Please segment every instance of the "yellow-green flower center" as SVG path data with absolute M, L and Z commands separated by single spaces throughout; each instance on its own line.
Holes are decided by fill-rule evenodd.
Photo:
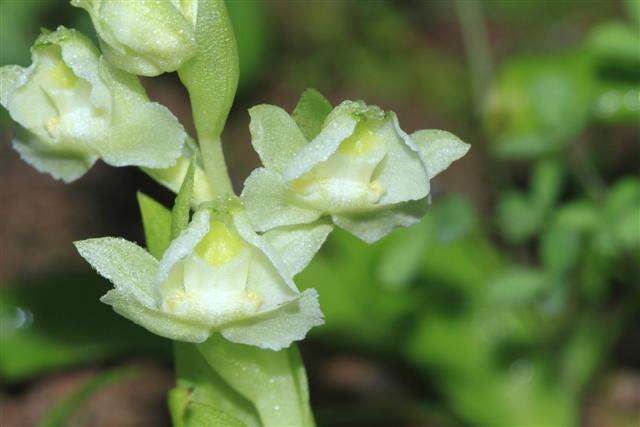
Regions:
M 47 77 L 52 86 L 61 88 L 68 89 L 74 86 L 77 82 L 77 78 L 74 74 L 72 70 L 61 60 L 57 60 L 54 65 L 50 68 L 48 72 Z
M 196 247 L 196 253 L 202 258 L 210 264 L 214 266 L 219 266 L 231 260 L 240 254 L 245 247 L 245 243 L 232 228 L 231 230 L 225 223 L 215 220 L 211 222 L 209 231 Z
M 342 142 L 339 147 L 338 152 L 351 157 L 361 156 L 368 153 L 373 150 L 377 149 L 383 142 L 381 138 L 369 129 L 369 127 L 359 124 L 353 134 Z

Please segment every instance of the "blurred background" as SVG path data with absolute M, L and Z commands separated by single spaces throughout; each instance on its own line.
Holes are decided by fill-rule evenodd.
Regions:
M 459 1 L 228 1 L 240 49 L 241 83 L 223 140 L 237 190 L 259 160 L 250 147 L 247 108 L 266 102 L 291 110 L 305 87 L 320 89 L 335 105 L 345 99 L 360 99 L 396 111 L 406 132 L 427 128 L 448 129 L 473 146 L 468 155 L 432 182 L 433 205 L 421 224 L 399 231 L 371 247 L 342 232 L 335 232 L 314 262 L 298 278 L 299 287 L 317 287 L 327 322 L 300 345 L 310 378 L 312 403 L 319 426 L 370 427 L 546 426 L 635 427 L 640 425 L 640 11 L 639 1 Z M 144 243 L 135 194 L 138 189 L 169 205 L 173 197 L 134 168 L 111 169 L 100 163 L 75 184 L 63 185 L 27 166 L 9 146 L 13 127 L 3 109 L 0 154 L 0 425 L 5 426 L 169 426 L 164 396 L 173 383 L 170 343 L 117 316 L 97 299 L 109 287 L 76 255 L 72 240 L 113 234 Z M 60 0 L 1 0 L 0 5 L 0 64 L 30 64 L 28 49 L 42 27 L 71 26 L 95 37 L 86 13 Z M 187 96 L 173 74 L 143 81 L 151 97 L 170 108 L 192 132 Z

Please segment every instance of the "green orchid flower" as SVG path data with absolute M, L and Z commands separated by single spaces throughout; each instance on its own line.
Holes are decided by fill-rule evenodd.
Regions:
M 399 226 L 411 226 L 422 217 L 426 206 L 430 180 L 467 152 L 470 147 L 448 132 L 435 130 L 423 130 L 409 136 L 401 129 L 394 112 L 386 112 L 375 106 L 368 106 L 362 101 L 345 101 L 329 112 L 318 99 L 319 93 L 306 93 L 294 114 L 294 118 L 277 106 L 259 105 L 250 110 L 252 143 L 265 167 L 254 170 L 245 182 L 242 196 L 252 223 L 259 233 L 285 226 L 313 223 L 325 215 L 330 216 L 335 224 L 369 243 L 376 241 Z
M 294 341 L 303 339 L 310 328 L 323 323 L 323 316 L 318 304 L 316 291 L 312 289 L 299 293 L 291 277 L 307 264 L 317 249 L 313 244 L 289 247 L 290 255 L 297 265 L 283 262 L 274 246 L 279 240 L 274 238 L 274 244 L 253 231 L 244 212 L 221 213 L 208 209 L 201 209 L 195 213 L 191 222 L 171 243 L 159 261 L 136 244 L 117 238 L 99 238 L 75 242 L 79 253 L 103 276 L 111 281 L 115 287 L 102 297 L 102 301 L 112 306 L 116 312 L 154 333 L 170 339 L 197 343 L 204 342 L 213 332 L 218 332 L 229 341 L 275 350 L 287 347 Z
M 142 1 L 102 0 L 71 0 L 72 5 L 86 10 L 89 14 L 100 39 L 101 48 L 106 58 L 117 67 L 133 74 L 147 76 L 154 76 L 167 72 L 175 71 L 196 53 L 195 29 L 198 0 L 146 0 Z
M 167 108 L 157 103 L 149 101 L 137 78 L 113 67 L 101 57 L 99 52 L 87 37 L 74 30 L 60 27 L 54 32 L 43 33 L 36 41 L 31 50 L 33 64 L 27 68 L 11 65 L 0 67 L 0 102 L 23 129 L 19 138 L 13 141 L 13 146 L 25 161 L 40 171 L 51 174 L 54 178 L 69 182 L 79 178 L 99 159 L 113 166 L 133 165 L 154 168 L 167 168 L 173 166 L 181 154 L 187 136 L 182 126 Z

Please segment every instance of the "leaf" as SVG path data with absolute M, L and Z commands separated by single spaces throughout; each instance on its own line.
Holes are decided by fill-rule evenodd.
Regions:
M 293 111 L 292 116 L 305 138 L 309 141 L 316 137 L 320 133 L 323 124 L 326 118 L 332 110 L 332 105 L 320 92 L 312 88 L 308 88 L 302 94 L 298 103 Z
M 266 350 L 251 346 L 231 343 L 218 335 L 213 335 L 207 342 L 198 345 L 199 351 L 210 366 L 222 378 L 238 393 L 254 403 L 263 425 L 309 427 L 315 424 L 310 410 L 305 378 L 303 372 L 303 366 L 299 358 L 291 355 L 297 351 L 293 345 L 288 349 L 277 351 Z
M 542 224 L 542 215 L 537 207 L 531 204 L 526 195 L 518 192 L 513 192 L 502 195 L 497 207 L 497 219 L 500 229 L 507 239 L 513 242 L 521 242 L 529 238 L 536 233 Z
M 534 298 L 540 296 L 543 291 L 551 287 L 552 281 L 546 276 L 544 272 L 532 269 L 520 267 L 516 267 L 505 271 L 490 284 L 488 294 L 490 301 L 500 304 L 523 304 L 532 302 Z
M 187 407 L 190 402 L 209 405 L 235 418 L 248 427 L 259 427 L 263 426 L 253 403 L 241 395 L 235 390 L 217 373 L 209 366 L 195 345 L 186 343 L 174 342 L 174 351 L 176 364 L 177 386 L 170 392 L 169 401 L 172 418 L 182 420 Z
M 544 267 L 557 276 L 562 277 L 570 272 L 573 267 L 577 264 L 581 250 L 582 240 L 576 231 L 555 222 L 542 236 L 540 242 L 540 254 Z
M 542 212 L 544 212 L 552 207 L 556 202 L 560 195 L 562 182 L 564 173 L 562 164 L 558 161 L 554 159 L 540 161 L 536 163 L 531 180 L 531 198 L 532 204 L 538 208 Z
M 208 427 L 212 426 L 221 427 L 245 427 L 246 425 L 237 419 L 209 405 L 194 402 L 190 402 L 187 406 L 184 417 L 184 427 Z
M 73 414 L 77 410 L 96 394 L 104 389 L 124 381 L 134 378 L 137 374 L 136 370 L 129 368 L 116 368 L 104 372 L 91 379 L 76 391 L 65 397 L 44 415 L 44 417 L 37 425 L 37 427 L 58 427 L 68 425 L 69 419 Z
M 521 58 L 506 62 L 498 73 L 490 91 L 484 112 L 484 124 L 492 144 L 491 148 L 494 155 L 503 158 L 538 158 L 564 149 L 570 139 L 583 129 L 589 118 L 595 89 L 591 60 L 587 55 L 576 54 L 559 56 L 540 56 Z
M 609 22 L 600 25 L 593 30 L 589 36 L 588 47 L 599 63 L 601 67 L 606 68 L 614 67 L 624 69 L 637 76 L 640 63 L 640 49 L 637 48 L 640 44 L 640 32 L 637 25 L 631 26 L 621 22 Z
M 170 211 L 161 204 L 143 193 L 138 192 L 137 197 L 142 218 L 144 232 L 148 250 L 155 258 L 160 259 L 171 241 L 171 231 L 172 215 Z
M 193 190 L 195 166 L 191 163 L 178 193 L 176 196 L 172 211 L 171 230 L 171 238 L 174 239 L 186 228 L 189 222 L 189 215 L 193 194 Z

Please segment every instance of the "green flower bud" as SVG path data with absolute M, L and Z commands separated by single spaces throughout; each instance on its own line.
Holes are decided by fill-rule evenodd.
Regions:
M 170 245 L 159 262 L 142 248 L 126 240 L 111 238 L 91 239 L 75 243 L 79 252 L 98 272 L 112 282 L 115 288 L 102 297 L 102 301 L 113 306 L 115 311 L 153 332 L 171 339 L 193 342 L 203 342 L 214 332 L 219 332 L 230 341 L 276 350 L 289 346 L 292 342 L 303 338 L 310 328 L 323 323 L 316 292 L 312 289 L 300 293 L 292 280 L 291 265 L 284 263 L 269 240 L 254 233 L 243 211 L 230 214 L 219 214 L 205 209 L 196 212 L 191 223 Z M 289 254 L 299 259 L 310 259 L 307 248 L 299 248 L 299 253 Z M 275 243 L 284 243 L 282 236 L 272 236 Z
M 153 76 L 177 70 L 183 63 L 194 55 L 196 50 L 195 27 L 197 16 L 197 0 L 71 0 L 72 5 L 86 10 L 89 14 L 100 39 L 102 51 L 107 59 L 117 67 L 133 74 L 147 76 Z
M 134 165 L 155 168 L 172 167 L 180 155 L 186 136 L 185 131 L 168 109 L 148 99 L 137 78 L 114 68 L 102 58 L 90 40 L 77 31 L 61 27 L 54 32 L 45 33 L 38 38 L 31 50 L 33 64 L 27 68 L 11 65 L 0 68 L 0 102 L 23 129 L 22 136 L 13 142 L 14 147 L 26 161 L 40 171 L 48 173 L 67 182 L 75 180 L 86 172 L 98 158 L 114 166 Z
M 250 109 L 252 142 L 265 167 L 255 170 L 247 180 L 242 194 L 250 219 L 258 231 L 266 231 L 278 227 L 315 222 L 323 215 L 330 215 L 334 223 L 368 242 L 376 241 L 398 226 L 408 226 L 418 221 L 423 214 L 429 190 L 429 180 L 467 152 L 469 146 L 448 132 L 440 131 L 421 131 L 409 136 L 400 128 L 395 114 L 360 102 L 345 101 L 329 113 L 316 118 L 317 126 L 309 126 L 310 116 L 303 117 L 306 128 L 318 128 L 317 134 L 309 143 L 294 120 L 283 110 L 275 106 L 263 105 Z

